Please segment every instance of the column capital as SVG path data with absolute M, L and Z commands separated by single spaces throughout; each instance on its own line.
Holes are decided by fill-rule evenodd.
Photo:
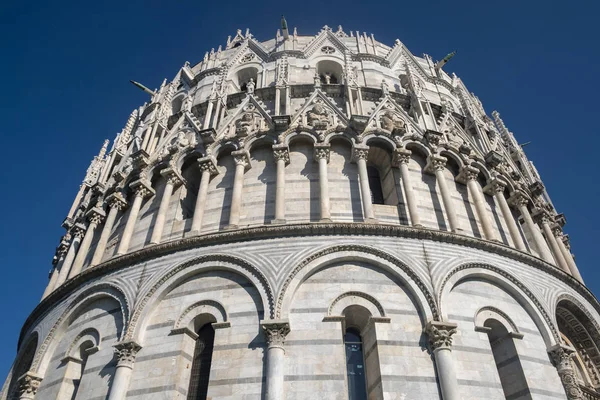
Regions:
M 553 219 L 549 212 L 543 209 L 537 208 L 533 210 L 532 217 L 535 222 L 541 224 L 547 224 L 552 223 Z
M 290 325 L 288 320 L 263 320 L 260 325 L 264 332 L 266 337 L 268 346 L 271 347 L 283 347 L 286 337 L 290 331 Z
M 59 258 L 66 255 L 68 251 L 70 244 L 70 238 L 71 240 L 70 234 L 66 234 L 61 240 L 59 244 L 56 249 L 56 254 Z
M 502 195 L 505 190 L 507 183 L 503 180 L 502 180 L 497 177 L 488 181 L 487 185 L 483 188 L 484 193 L 485 193 L 492 196 L 497 194 Z
M 202 172 L 207 171 L 208 171 L 211 176 L 216 175 L 218 174 L 217 163 L 216 159 L 212 156 L 208 156 L 199 158 L 197 159 L 199 167 Z
M 352 162 L 357 162 L 360 160 L 364 160 L 366 161 L 368 157 L 369 147 L 370 146 L 362 145 L 356 145 L 352 147 L 352 154 L 351 158 Z
M 426 326 L 426 332 L 429 337 L 429 343 L 433 351 L 444 348 L 450 349 L 452 345 L 452 337 L 457 331 L 457 324 L 448 322 L 436 321 L 429 321 Z
M 101 223 L 104 219 L 106 216 L 106 214 L 102 209 L 95 207 L 91 209 L 91 210 L 87 212 L 86 216 L 89 222 L 97 225 Z
M 121 210 L 125 209 L 127 207 L 127 203 L 122 193 L 120 192 L 115 192 L 113 193 L 107 197 L 106 202 L 110 208 L 115 208 L 120 211 Z
M 563 240 L 563 233 L 562 229 L 560 225 L 556 223 L 551 225 L 551 229 L 553 234 L 556 238 L 562 242 Z
M 236 164 L 237 165 L 243 165 L 247 169 L 250 165 L 250 156 L 247 150 L 238 150 L 236 151 L 230 152 L 233 157 Z
M 316 144 L 314 147 L 314 158 L 317 160 L 325 158 L 329 163 L 330 155 L 330 145 L 326 144 Z
M 396 148 L 393 153 L 392 166 L 397 168 L 402 164 L 408 164 L 409 161 L 412 154 L 412 151 L 408 150 L 404 148 Z
M 79 238 L 80 239 L 84 237 L 85 233 L 87 228 L 83 225 L 80 223 L 76 223 L 72 229 L 72 233 L 75 238 Z
M 575 352 L 576 351 L 572 347 L 561 344 L 556 344 L 547 350 L 557 370 L 566 393 L 569 400 L 579 400 L 584 398 L 578 383 L 571 363 L 571 359 Z
M 130 186 L 135 192 L 135 196 L 141 197 L 144 198 L 149 197 L 155 194 L 154 188 L 153 190 L 149 181 L 141 179 L 138 179 L 130 184 Z
M 508 200 L 510 204 L 516 207 L 526 206 L 530 203 L 528 202 L 530 201 L 528 197 L 524 192 L 520 190 L 515 190 L 511 195 Z
M 432 154 L 428 156 L 425 171 L 430 173 L 433 174 L 437 171 L 443 170 L 446 166 L 447 158 L 436 154 Z
M 171 167 L 170 166 L 160 171 L 160 174 L 169 182 L 175 187 L 177 187 L 183 183 L 183 179 L 178 173 L 178 172 Z
M 287 146 L 282 144 L 277 144 L 272 146 L 274 159 L 277 161 L 282 160 L 284 160 L 285 164 L 289 164 L 290 160 L 289 155 L 289 150 Z
M 142 347 L 142 346 L 132 340 L 127 340 L 118 343 L 114 345 L 114 351 L 118 359 L 117 366 L 123 366 L 127 367 L 132 368 L 137 354 Z
M 473 180 L 477 180 L 478 176 L 479 176 L 480 170 L 477 168 L 470 165 L 465 165 L 460 168 L 460 171 L 456 179 L 457 182 L 465 184 L 469 181 Z
M 24 374 L 18 378 L 19 392 L 20 398 L 28 398 L 33 399 L 37 393 L 37 391 L 41 383 L 43 378 L 31 371 L 29 371 Z

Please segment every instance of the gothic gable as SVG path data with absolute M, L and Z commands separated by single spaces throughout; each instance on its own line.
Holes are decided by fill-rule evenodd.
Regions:
M 313 40 L 307 44 L 303 51 L 306 58 L 308 58 L 315 54 L 316 52 L 325 47 L 330 47 L 339 51 L 341 55 L 350 50 L 340 39 L 337 35 L 333 33 L 329 27 L 325 26 Z
M 347 126 L 349 121 L 342 111 L 338 108 L 334 101 L 330 99 L 319 89 L 315 90 L 301 108 L 296 112 L 291 121 L 291 126 L 305 126 L 315 130 L 327 130 L 335 127 L 341 124 Z

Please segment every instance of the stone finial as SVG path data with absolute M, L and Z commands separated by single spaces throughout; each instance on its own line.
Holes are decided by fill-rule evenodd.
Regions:
M 269 320 L 261 322 L 260 324 L 265 334 L 267 341 L 268 347 L 283 347 L 286 337 L 290 331 L 290 325 L 288 320 Z
M 142 346 L 132 340 L 129 340 L 118 343 L 114 345 L 114 351 L 117 357 L 117 365 L 132 368 L 137 354 L 142 347 Z
M 429 342 L 430 346 L 433 351 L 440 349 L 450 349 L 452 345 L 452 337 L 457 331 L 457 326 L 455 323 L 436 321 L 429 321 L 426 327 L 426 332 L 429 337 Z

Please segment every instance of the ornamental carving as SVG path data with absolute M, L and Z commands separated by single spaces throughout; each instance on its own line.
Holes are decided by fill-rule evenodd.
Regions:
M 457 332 L 457 328 L 456 324 L 444 322 L 430 321 L 426 327 L 426 332 L 429 338 L 429 342 L 430 346 L 433 351 L 443 348 L 451 348 L 452 344 L 452 336 Z
M 331 54 L 335 53 L 335 48 L 334 48 L 330 46 L 324 46 L 321 48 L 321 52 L 325 54 Z
M 132 368 L 137 354 L 142 347 L 134 341 L 129 340 L 127 341 L 118 343 L 114 345 L 114 351 L 116 355 L 117 359 L 117 366 L 124 366 Z
M 273 148 L 273 154 L 275 161 L 283 160 L 287 165 L 290 161 L 289 156 L 289 152 L 286 146 L 283 148 Z
M 402 148 L 395 149 L 395 150 L 393 154 L 392 166 L 396 167 L 400 167 L 401 164 L 408 164 L 410 160 L 412 152 L 409 150 Z
M 575 352 L 575 350 L 567 346 L 558 344 L 554 346 L 548 351 L 560 377 L 562 383 L 569 400 L 579 400 L 584 398 L 571 364 L 571 359 Z
M 427 161 L 428 161 L 426 166 L 425 169 L 427 172 L 434 173 L 437 171 L 443 171 L 446 166 L 447 158 L 437 155 L 430 155 Z
M 19 378 L 18 382 L 19 386 L 19 394 L 21 399 L 33 399 L 37 392 L 42 380 L 43 379 L 30 371 L 28 371 L 23 375 Z
M 313 105 L 307 113 L 307 121 L 308 125 L 312 127 L 316 130 L 322 130 L 326 129 L 330 124 L 330 113 L 323 104 L 319 101 Z
M 284 345 L 286 336 L 290 333 L 290 327 L 289 322 L 282 320 L 274 320 L 272 321 L 266 321 L 260 324 L 264 333 L 269 347 L 281 347 Z
M 264 119 L 263 117 L 253 104 L 247 104 L 244 108 L 240 118 L 235 122 L 235 132 L 236 136 L 242 138 L 260 131 L 264 123 Z
M 406 122 L 396 113 L 391 110 L 387 110 L 381 115 L 379 120 L 381 128 L 392 133 L 401 135 L 406 133 Z

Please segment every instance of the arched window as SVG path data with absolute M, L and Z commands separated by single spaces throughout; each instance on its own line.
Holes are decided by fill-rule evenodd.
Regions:
M 504 394 L 507 399 L 516 397 L 517 395 L 519 399 L 527 400 L 532 398 L 529 392 L 527 383 L 514 342 L 513 337 L 502 323 L 494 319 L 489 319 L 484 322 L 484 327 L 488 328 L 488 335 L 493 355 L 500 379 Z
M 363 344 L 362 337 L 356 328 L 348 328 L 345 333 L 344 338 L 345 347 L 348 385 L 348 400 L 367 400 L 366 387 L 366 383 L 365 364 L 363 350 Z
M 322 84 L 340 84 L 343 73 L 343 69 L 341 65 L 337 62 L 329 60 L 318 61 L 316 67 L 318 75 Z
M 189 386 L 187 400 L 206 400 L 208 390 L 211 366 L 215 332 L 211 324 L 207 323 L 198 330 L 191 370 L 190 384 Z
M 371 195 L 371 200 L 373 204 L 385 204 L 381 180 L 380 176 L 379 171 L 375 166 L 369 165 L 367 169 L 369 184 Z

